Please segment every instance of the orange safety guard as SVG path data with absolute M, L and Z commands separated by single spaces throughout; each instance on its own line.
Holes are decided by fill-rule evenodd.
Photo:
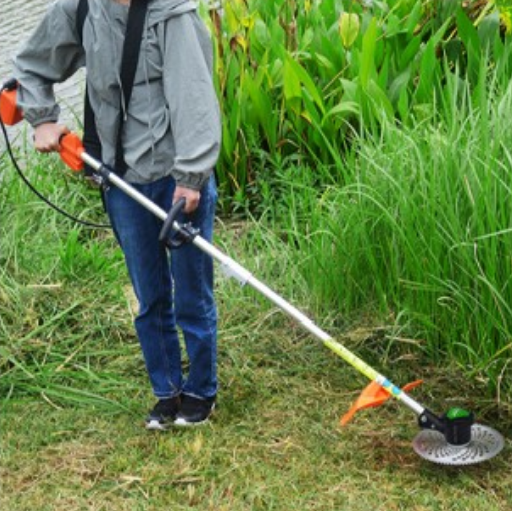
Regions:
M 84 151 L 84 148 L 82 142 L 78 136 L 73 133 L 69 133 L 62 138 L 60 142 L 61 149 L 60 152 L 60 156 L 64 163 L 70 167 L 73 171 L 78 172 L 82 171 L 84 167 L 84 163 L 81 156 Z
M 375 381 L 372 381 L 363 391 L 346 414 L 340 420 L 341 425 L 346 425 L 352 418 L 358 410 L 366 408 L 379 406 L 388 400 L 391 396 L 391 394 Z M 402 390 L 406 392 L 421 384 L 424 380 L 416 380 L 405 385 Z
M 0 117 L 4 124 L 11 126 L 16 124 L 23 119 L 23 115 L 21 109 L 17 108 L 16 96 L 16 90 L 3 90 L 0 95 Z

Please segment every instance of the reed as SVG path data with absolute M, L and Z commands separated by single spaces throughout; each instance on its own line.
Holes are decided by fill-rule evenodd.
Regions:
M 510 86 L 500 92 L 472 94 L 470 86 L 454 78 L 437 111 L 442 113 L 413 127 L 386 125 L 379 137 L 358 139 L 339 172 L 346 184 L 321 186 L 314 182 L 312 170 L 279 172 L 275 207 L 269 206 L 265 213 L 276 230 L 281 227 L 318 308 L 335 309 L 347 317 L 366 312 L 388 323 L 390 330 L 417 340 L 414 344 L 439 363 L 447 356 L 456 361 L 465 371 L 486 381 L 492 393 L 504 395 L 512 383 L 509 367 L 512 329 L 510 304 L 512 300 L 509 270 L 511 249 L 510 176 L 512 125 L 505 112 L 511 107 L 512 90 Z M 487 90 L 499 90 L 495 80 Z

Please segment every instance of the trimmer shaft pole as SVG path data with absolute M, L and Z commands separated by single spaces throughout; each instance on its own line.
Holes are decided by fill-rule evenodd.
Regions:
M 287 314 L 299 322 L 302 326 L 331 350 L 369 379 L 378 383 L 397 399 L 401 401 L 419 416 L 424 412 L 425 408 L 394 384 L 341 344 L 336 341 L 328 334 L 317 326 L 313 321 L 254 276 L 242 266 L 197 234 L 192 241 L 196 246 L 209 255 L 219 263 L 227 275 L 234 278 L 242 285 L 249 285 L 263 295 Z M 92 168 L 104 179 L 124 192 L 163 221 L 167 218 L 167 212 L 162 209 L 101 163 L 83 151 L 81 157 L 84 162 Z M 179 232 L 180 225 L 174 221 L 173 228 Z

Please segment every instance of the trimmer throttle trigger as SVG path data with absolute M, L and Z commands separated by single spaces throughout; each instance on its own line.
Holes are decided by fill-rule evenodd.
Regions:
M 73 133 L 69 133 L 61 138 L 60 144 L 61 148 L 60 152 L 60 156 L 66 165 L 76 172 L 81 172 L 84 168 L 84 163 L 82 159 L 82 153 L 84 152 L 84 148 L 82 142 L 78 136 Z

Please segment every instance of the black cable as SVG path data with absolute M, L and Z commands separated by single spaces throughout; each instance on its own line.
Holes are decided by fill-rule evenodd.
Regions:
M 6 145 L 7 151 L 11 160 L 11 161 L 19 176 L 28 188 L 41 200 L 51 208 L 58 212 L 60 214 L 75 222 L 87 227 L 106 229 L 112 227 L 107 224 L 99 224 L 82 220 L 65 211 L 56 205 L 43 195 L 33 186 L 19 166 L 13 152 L 5 125 L 0 115 L 0 125 Z M 7 84 L 4 84 L 0 90 L 0 92 L 8 88 Z

